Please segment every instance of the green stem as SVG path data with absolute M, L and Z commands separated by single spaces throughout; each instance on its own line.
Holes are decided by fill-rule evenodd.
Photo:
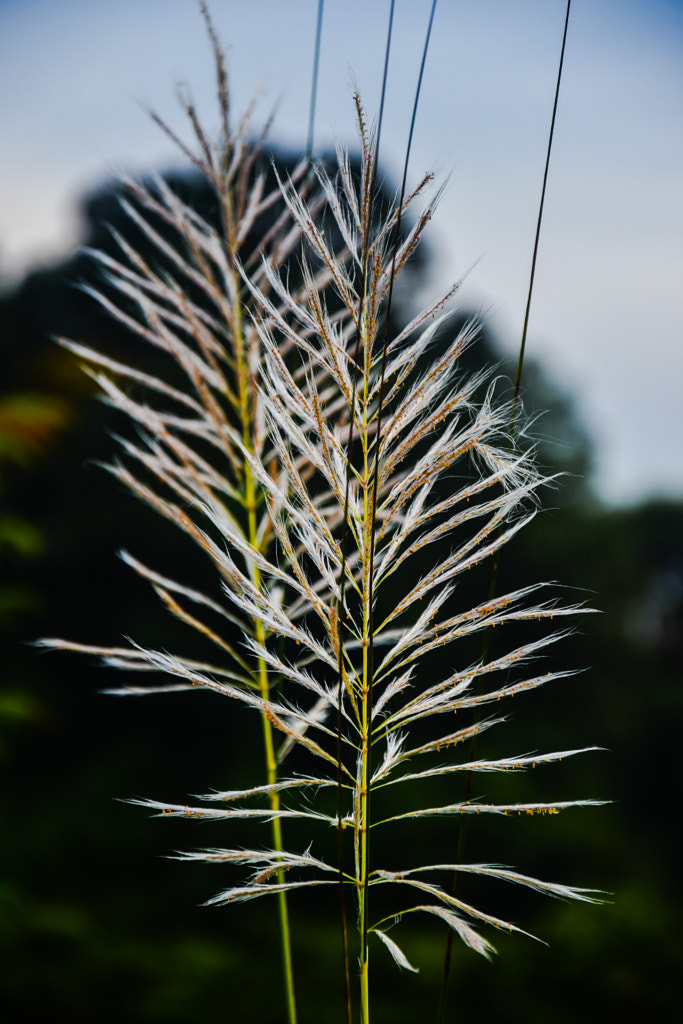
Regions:
M 296 1024 L 296 1006 L 291 949 L 291 941 L 286 891 L 281 891 L 277 894 L 280 928 L 283 971 L 288 1013 L 288 1024 Z M 261 718 L 268 785 L 277 783 L 278 769 L 274 746 L 272 725 L 263 712 Z M 249 468 L 245 467 L 246 476 L 245 484 L 249 540 L 252 545 L 256 545 L 257 530 L 254 477 Z M 270 700 L 270 688 L 267 666 L 263 658 L 258 658 L 258 682 L 260 695 L 264 701 Z M 271 824 L 273 849 L 279 853 L 283 850 L 281 821 L 279 817 L 274 817 Z M 256 640 L 261 646 L 266 640 L 266 630 L 262 621 L 256 620 L 254 624 Z M 271 790 L 269 797 L 270 809 L 277 812 L 280 808 L 279 793 Z M 260 585 L 260 573 L 258 567 L 252 566 L 252 576 L 255 586 Z M 285 884 L 285 873 L 281 869 L 277 875 L 278 884 Z
M 286 892 L 281 891 L 277 894 L 281 941 L 282 963 L 286 994 L 289 1024 L 296 1024 L 296 1005 L 291 950 L 291 940 Z M 277 761 L 274 748 L 272 727 L 266 716 L 261 716 L 268 785 L 277 782 Z M 270 690 L 265 662 L 259 659 L 259 689 L 262 699 L 269 700 Z M 283 848 L 281 821 L 278 816 L 272 820 L 271 826 L 273 849 L 280 852 Z M 270 792 L 269 799 L 271 810 L 276 811 L 280 810 L 280 800 L 278 792 Z M 258 641 L 262 642 L 265 632 L 262 623 L 256 622 L 256 634 Z M 285 884 L 285 874 L 282 870 L 277 873 L 278 884 Z
M 363 400 L 365 420 L 362 439 L 364 455 L 364 490 L 363 583 L 363 632 L 361 754 L 359 827 L 360 833 L 359 896 L 361 1024 L 369 1024 L 369 967 L 368 944 L 369 912 L 369 841 L 371 762 L 372 671 L 371 648 L 372 606 L 372 557 L 374 517 L 372 504 L 373 494 L 370 477 L 370 460 L 368 389 L 371 361 L 369 329 L 366 322 L 364 326 L 364 349 Z
M 363 344 L 364 423 L 363 428 L 364 479 L 363 594 L 363 643 L 361 767 L 359 813 L 360 864 L 356 866 L 359 906 L 360 962 L 360 1024 L 369 1024 L 369 958 L 368 954 L 369 902 L 369 843 L 370 807 L 372 694 L 373 676 L 372 651 L 372 614 L 373 592 L 372 568 L 374 520 L 373 501 L 369 467 L 369 429 L 368 386 L 372 361 L 372 348 L 373 334 L 368 315 L 368 274 L 370 267 L 370 241 L 383 116 L 394 16 L 395 0 L 391 0 L 384 58 L 384 66 L 378 123 L 368 185 L 365 195 L 367 203 L 363 231 L 361 297 L 358 314 L 359 339 Z
M 368 969 L 369 883 L 369 829 L 370 749 L 369 701 L 368 696 L 371 683 L 367 676 L 367 645 L 365 645 L 363 660 L 363 721 L 361 754 L 362 758 L 360 785 L 360 858 L 358 884 L 360 947 L 361 1024 L 369 1024 L 369 973 Z
M 241 421 L 243 442 L 248 449 L 253 448 L 253 428 L 248 358 L 246 351 L 241 303 L 239 299 L 235 302 L 233 326 L 233 340 L 235 349 L 239 403 L 239 416 Z M 288 1024 L 296 1024 L 297 1018 L 291 948 L 291 939 L 286 891 L 277 893 L 281 944 L 282 965 L 287 1005 Z M 256 482 L 249 466 L 245 464 L 243 482 L 244 504 L 247 516 L 247 532 L 249 543 L 255 549 L 258 545 L 258 530 L 256 502 Z M 271 723 L 263 712 L 261 718 L 266 767 L 267 783 L 272 786 L 277 782 L 278 770 Z M 264 701 L 270 700 L 270 686 L 266 662 L 259 657 L 257 671 L 259 692 Z M 273 850 L 280 853 L 283 849 L 282 829 L 280 817 L 274 817 L 271 824 Z M 234 236 L 232 201 L 229 192 L 224 205 L 225 221 L 232 226 L 227 232 L 229 244 Z M 256 641 L 261 645 L 265 643 L 267 631 L 262 621 L 255 619 L 254 624 Z M 277 812 L 280 808 L 280 798 L 278 792 L 271 791 L 269 797 L 270 809 Z M 254 585 L 260 586 L 260 572 L 257 566 L 252 564 L 250 571 Z M 239 296 L 239 276 L 233 267 L 233 279 L 235 294 Z M 277 884 L 285 884 L 284 870 L 277 872 Z

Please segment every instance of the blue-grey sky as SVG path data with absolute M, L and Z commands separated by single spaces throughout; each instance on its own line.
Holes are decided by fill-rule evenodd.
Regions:
M 681 0 L 573 0 L 528 346 L 573 395 L 597 443 L 599 492 L 609 501 L 632 501 L 655 494 L 683 497 L 683 9 Z M 78 242 L 77 196 L 123 168 L 134 172 L 179 164 L 170 144 L 150 122 L 144 108 L 151 107 L 184 132 L 173 89 L 186 82 L 208 127 L 216 124 L 210 51 L 194 0 L 0 0 L 0 272 L 6 281 L 68 252 Z M 451 177 L 429 233 L 437 259 L 432 291 L 469 270 L 460 301 L 489 315 L 503 345 L 511 350 L 519 340 L 566 0 L 439 0 L 413 147 L 412 180 L 429 168 Z M 258 91 L 257 124 L 276 106 L 273 141 L 302 147 L 306 137 L 317 0 L 212 0 L 213 18 L 228 51 L 234 109 L 241 110 Z M 338 138 L 353 143 L 352 81 L 357 83 L 370 116 L 377 110 L 389 0 L 325 0 L 315 144 L 326 148 Z M 399 176 L 430 0 L 397 0 L 382 154 L 387 171 Z

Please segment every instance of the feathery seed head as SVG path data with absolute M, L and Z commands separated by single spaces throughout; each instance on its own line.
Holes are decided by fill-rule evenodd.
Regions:
M 127 181 L 125 209 L 156 255 L 146 260 L 119 237 L 120 259 L 97 253 L 110 287 L 93 294 L 122 324 L 173 361 L 175 381 L 119 363 L 73 342 L 64 343 L 90 366 L 108 400 L 140 430 L 136 442 L 122 441 L 122 461 L 110 468 L 122 483 L 192 539 L 213 568 L 218 583 L 212 596 L 174 581 L 125 554 L 125 561 L 151 585 L 173 615 L 205 637 L 215 657 L 202 663 L 140 646 L 97 648 L 56 640 L 45 644 L 96 654 L 113 667 L 162 675 L 161 685 L 125 686 L 119 692 L 141 694 L 197 685 L 257 711 L 268 737 L 267 783 L 209 795 L 194 807 L 149 800 L 133 801 L 162 814 L 269 822 L 297 819 L 351 833 L 354 868 L 341 869 L 308 851 L 215 849 L 177 856 L 253 867 L 251 880 L 226 889 L 209 902 L 226 903 L 328 883 L 335 872 L 356 892 L 366 935 L 375 933 L 400 966 L 412 969 L 393 939 L 367 920 L 368 887 L 417 892 L 417 901 L 389 917 L 424 911 L 445 921 L 466 944 L 487 957 L 494 949 L 474 926 L 515 927 L 414 876 L 426 872 L 479 873 L 570 898 L 587 899 L 584 891 L 542 882 L 490 864 L 420 864 L 397 871 L 379 867 L 368 837 L 401 820 L 469 814 L 548 813 L 597 801 L 501 804 L 462 800 L 431 806 L 427 779 L 528 767 L 532 757 L 474 758 L 466 753 L 471 741 L 506 718 L 480 719 L 478 708 L 569 674 L 526 675 L 527 663 L 563 634 L 554 632 L 521 644 L 513 637 L 504 653 L 474 662 L 458 650 L 494 627 L 577 612 L 536 599 L 536 586 L 467 606 L 460 605 L 465 571 L 495 556 L 533 514 L 526 511 L 544 480 L 505 432 L 510 410 L 500 408 L 484 373 L 464 381 L 458 359 L 475 334 L 471 323 L 444 347 L 436 341 L 450 292 L 393 336 L 384 329 L 389 291 L 418 243 L 431 212 L 421 212 L 393 252 L 396 223 L 432 181 L 428 174 L 401 210 L 372 203 L 373 137 L 356 96 L 361 150 L 359 175 L 341 149 L 336 180 L 319 167 L 314 178 L 299 167 L 268 191 L 259 144 L 248 145 L 246 121 L 231 135 L 225 67 L 217 60 L 223 140 L 216 147 L 203 132 L 189 101 L 185 105 L 200 148 L 193 161 L 209 181 L 221 211 L 218 225 L 203 219 L 159 178 L 149 186 Z M 408 794 L 423 793 L 421 805 L 396 809 L 396 785 Z M 279 776 L 271 738 L 281 738 L 280 762 L 288 754 L 292 775 Z M 533 763 L 552 762 L 581 750 L 534 756 Z M 444 714 L 471 713 L 457 729 Z M 173 243 L 154 225 L 170 227 Z M 272 227 L 258 234 L 267 213 Z

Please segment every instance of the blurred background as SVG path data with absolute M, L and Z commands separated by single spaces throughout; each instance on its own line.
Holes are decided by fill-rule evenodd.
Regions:
M 203 23 L 193 0 L 0 1 L 1 189 L 0 244 L 0 769 L 3 773 L 0 868 L 0 995 L 9 1019 L 189 1022 L 220 1011 L 237 1020 L 281 1020 L 272 907 L 200 908 L 221 886 L 220 870 L 164 860 L 171 849 L 226 843 L 219 827 L 151 819 L 115 799 L 139 795 L 184 802 L 188 794 L 247 783 L 260 761 L 257 727 L 194 695 L 130 702 L 98 694 L 116 681 L 83 658 L 40 654 L 28 644 L 44 634 L 113 645 L 126 636 L 173 648 L 179 632 L 115 555 L 121 547 L 181 579 L 188 552 L 101 470 L 123 425 L 96 399 L 89 381 L 52 339 L 61 334 L 134 361 L 136 345 L 76 287 L 96 275 L 79 245 L 110 246 L 107 224 L 122 224 L 114 181 L 118 171 L 166 173 L 201 206 L 211 199 L 146 113 L 150 107 L 189 140 L 173 88 L 189 88 L 207 128 L 216 126 L 212 59 Z M 614 800 L 610 807 L 470 831 L 468 856 L 615 894 L 606 907 L 566 906 L 525 895 L 508 912 L 550 946 L 504 937 L 493 966 L 457 949 L 450 995 L 454 1020 L 538 1022 L 665 1016 L 674 1003 L 683 948 L 673 807 L 680 733 L 683 602 L 683 380 L 682 10 L 674 0 L 573 0 L 523 386 L 545 466 L 569 474 L 502 562 L 503 575 L 514 585 L 547 577 L 581 589 L 602 614 L 585 620 L 557 656 L 587 672 L 517 706 L 501 753 L 596 744 L 609 750 L 516 782 L 515 798 L 588 796 Z M 565 8 L 561 1 L 438 5 L 417 123 L 410 179 L 433 167 L 449 180 L 403 306 L 427 301 L 461 276 L 460 317 L 475 311 L 487 324 L 475 357 L 511 373 L 521 327 Z M 308 123 L 317 3 L 215 0 L 210 9 L 228 55 L 234 111 L 239 114 L 257 92 L 256 127 L 276 108 L 271 138 L 276 159 L 304 149 Z M 314 148 L 327 153 L 338 139 L 353 148 L 352 84 L 357 82 L 370 116 L 377 112 L 388 3 L 326 0 Z M 389 191 L 399 179 L 430 3 L 398 0 L 380 161 Z M 336 927 L 303 898 L 293 906 L 295 955 L 304 1021 L 339 1017 Z M 432 925 L 404 934 L 419 975 L 404 977 L 377 951 L 376 1020 L 413 1020 L 436 1007 L 445 936 Z M 454 839 L 442 830 L 432 838 L 446 848 Z M 497 890 L 487 908 L 502 914 Z

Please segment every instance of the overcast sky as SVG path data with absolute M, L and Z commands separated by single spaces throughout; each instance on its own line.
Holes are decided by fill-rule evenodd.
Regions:
M 683 497 L 683 3 L 679 0 L 573 0 L 528 346 L 574 398 L 597 443 L 599 492 L 608 501 L 634 501 L 653 494 Z M 188 83 L 206 125 L 216 125 L 210 50 L 194 0 L 0 0 L 0 272 L 6 284 L 30 268 L 62 257 L 78 243 L 77 197 L 123 168 L 136 172 L 179 165 L 177 157 L 144 112 L 151 106 L 176 128 L 184 131 L 174 94 L 177 83 Z M 413 147 L 411 179 L 431 168 L 451 178 L 429 232 L 437 259 L 432 291 L 469 270 L 461 302 L 488 314 L 503 345 L 511 351 L 520 335 L 566 0 L 439 0 Z M 317 0 L 212 0 L 213 19 L 228 51 L 234 108 L 239 111 L 258 90 L 257 122 L 277 107 L 273 141 L 303 147 L 306 138 Z M 316 141 L 321 149 L 340 138 L 353 144 L 352 81 L 357 82 L 370 115 L 377 111 L 389 0 L 325 0 Z M 397 0 L 381 160 L 398 178 L 431 0 Z

